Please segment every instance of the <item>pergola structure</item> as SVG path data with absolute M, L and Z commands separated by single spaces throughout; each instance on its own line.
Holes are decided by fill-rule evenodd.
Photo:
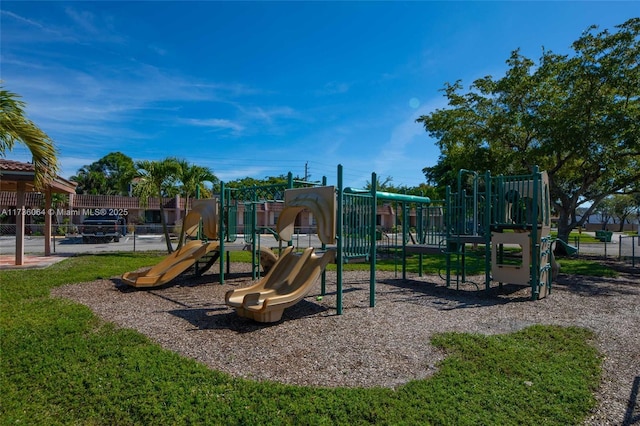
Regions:
M 38 191 L 35 187 L 35 169 L 33 164 L 14 161 L 12 160 L 0 159 L 0 191 L 16 192 L 16 237 L 15 266 L 23 265 L 24 259 L 25 214 L 27 206 L 25 206 L 25 194 L 28 192 L 43 192 L 45 196 L 45 229 L 44 227 L 45 256 L 51 256 L 51 241 L 52 219 L 53 214 L 49 214 L 52 207 L 52 194 L 57 193 L 68 194 L 75 193 L 76 183 L 65 179 L 58 176 L 54 179 L 47 182 L 42 190 Z

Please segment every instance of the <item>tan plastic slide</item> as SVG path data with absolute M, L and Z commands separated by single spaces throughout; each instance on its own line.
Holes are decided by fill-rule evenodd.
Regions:
M 158 264 L 145 271 L 139 272 L 128 272 L 123 275 L 122 279 L 126 284 L 136 287 L 153 287 L 165 284 L 172 280 L 193 265 L 206 254 L 219 249 L 219 242 L 214 242 L 203 244 L 202 241 L 191 241 L 181 248 L 167 256 Z
M 278 322 L 282 317 L 284 310 L 300 301 L 308 294 L 316 280 L 324 270 L 329 262 L 335 260 L 335 250 L 329 250 L 321 256 L 314 254 L 314 247 L 309 247 L 300 254 L 293 253 L 293 247 L 289 246 L 284 250 L 273 267 L 260 281 L 250 287 L 233 290 L 226 293 L 225 302 L 228 306 L 234 307 L 239 316 L 249 318 L 259 322 Z
M 168 283 L 197 262 L 200 258 L 213 251 L 219 251 L 219 242 L 204 243 L 197 240 L 188 243 L 166 257 L 158 264 L 145 271 L 139 272 L 127 272 L 121 278 L 126 284 L 136 287 L 154 287 Z M 217 213 L 218 199 L 200 199 L 192 201 L 192 209 L 184 219 L 184 226 L 187 235 L 196 235 L 201 223 L 203 232 L 209 239 L 217 239 Z
M 269 271 L 278 260 L 278 254 L 277 254 L 269 248 L 262 246 L 258 248 L 259 254 L 259 260 L 265 274 L 269 272 Z M 248 251 L 252 250 L 251 249 L 251 244 L 246 244 L 242 250 Z
M 202 224 L 202 231 L 208 238 L 213 240 L 218 239 L 217 233 L 218 219 L 218 199 L 197 199 L 192 201 L 192 209 L 186 216 L 184 220 L 184 227 L 186 235 L 195 236 L 198 230 L 201 222 Z
M 260 263 L 265 273 L 268 273 L 270 269 L 274 266 L 277 261 L 279 256 L 270 249 L 266 247 L 259 247 L 260 255 Z

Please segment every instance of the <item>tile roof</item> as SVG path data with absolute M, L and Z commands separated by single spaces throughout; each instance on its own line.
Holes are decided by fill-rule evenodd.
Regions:
M 135 209 L 139 208 L 139 198 L 121 196 L 93 195 L 85 194 L 77 194 L 73 196 L 73 207 L 80 208 L 120 208 Z
M 29 163 L 24 163 L 12 160 L 0 159 L 0 170 L 12 171 L 31 172 L 35 171 L 33 164 Z
M 25 192 L 25 202 L 26 206 L 31 207 L 35 207 L 39 206 L 44 205 L 44 194 L 40 193 L 32 192 Z M 15 192 L 2 191 L 0 194 L 0 207 L 12 207 L 16 206 L 17 200 Z
M 141 210 L 159 210 L 160 202 L 158 198 L 150 198 L 146 206 L 142 206 L 138 197 L 76 194 L 70 194 L 71 208 L 111 208 Z M 44 206 L 44 194 L 35 192 L 25 192 L 25 205 L 31 207 Z M 17 199 L 15 192 L 7 191 L 0 191 L 0 207 L 11 207 L 16 206 Z M 177 204 L 175 198 L 163 198 L 163 207 L 169 209 L 184 208 L 184 198 Z
M 17 182 L 24 182 L 26 191 L 35 191 L 33 181 L 35 174 L 35 168 L 33 164 L 4 159 L 0 159 L 0 184 L 3 190 L 9 191 L 13 191 L 17 190 Z M 64 193 L 74 193 L 77 183 L 70 181 L 57 175 L 55 178 L 47 182 L 48 189 L 53 192 Z
M 149 198 L 146 206 L 142 206 L 139 197 L 117 196 L 78 194 L 73 195 L 73 208 L 116 208 L 137 209 L 156 210 L 160 208 L 160 200 L 157 198 Z M 181 209 L 184 208 L 184 199 L 180 199 L 178 205 L 175 198 L 162 198 L 163 208 L 173 209 L 177 208 Z

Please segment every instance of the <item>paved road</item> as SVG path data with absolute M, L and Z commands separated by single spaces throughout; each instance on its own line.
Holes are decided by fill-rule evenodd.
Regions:
M 138 236 L 128 235 L 121 238 L 119 242 L 103 243 L 93 243 L 83 244 L 81 237 L 57 237 L 52 244 L 52 252 L 56 254 L 64 254 L 110 252 L 120 251 L 124 252 L 143 251 L 166 251 L 166 245 L 162 235 L 144 235 Z M 640 237 L 628 237 L 614 232 L 611 243 L 602 243 L 580 244 L 579 253 L 584 254 L 605 256 L 612 258 L 621 256 L 640 258 Z M 44 251 L 44 237 L 25 237 L 25 254 L 43 255 Z M 7 255 L 15 253 L 15 236 L 0 236 L 0 254 Z M 305 247 L 310 246 L 319 247 L 320 243 L 315 235 L 294 236 L 294 246 Z M 230 243 L 225 243 L 228 250 L 240 250 L 244 245 L 244 238 L 240 235 L 236 242 Z M 277 245 L 276 240 L 271 236 L 265 234 L 262 238 L 262 245 L 273 246 Z
M 146 235 L 138 236 L 128 235 L 121 238 L 119 242 L 101 243 L 83 243 L 80 236 L 57 237 L 52 240 L 52 254 L 65 254 L 111 252 L 158 251 L 166 251 L 166 244 L 163 235 Z M 25 237 L 25 254 L 44 255 L 44 237 Z M 0 254 L 5 255 L 15 254 L 15 236 L 0 236 Z M 320 243 L 315 235 L 294 236 L 294 245 L 302 247 L 310 246 L 319 247 Z M 235 242 L 226 242 L 225 247 L 229 250 L 241 250 L 245 245 L 243 236 L 239 236 Z M 278 245 L 274 237 L 265 235 L 261 238 L 262 245 L 273 246 Z M 175 241 L 172 246 L 176 247 Z
M 59 254 L 67 254 L 118 251 L 134 251 L 134 239 L 129 237 L 124 237 L 117 243 L 101 243 L 83 244 L 81 237 L 67 237 L 65 238 L 57 237 L 52 240 L 52 253 Z M 141 238 L 139 237 L 135 239 L 135 251 L 166 250 L 166 245 L 163 238 L 154 236 L 153 238 Z M 25 237 L 25 245 L 24 250 L 25 254 L 44 254 L 44 237 Z M 2 236 L 0 239 L 0 254 L 15 254 L 15 237 L 11 236 Z
M 608 257 L 617 257 L 619 256 L 630 257 L 635 255 L 636 259 L 640 259 L 640 237 L 636 236 L 632 237 L 616 233 L 612 234 L 612 241 L 609 243 L 583 243 L 579 245 L 579 254 L 600 255 Z

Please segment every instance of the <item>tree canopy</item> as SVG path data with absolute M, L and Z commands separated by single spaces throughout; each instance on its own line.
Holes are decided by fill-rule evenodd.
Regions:
M 111 152 L 97 161 L 83 167 L 78 170 L 77 174 L 71 177 L 70 180 L 77 182 L 76 193 L 81 194 L 104 195 L 128 195 L 130 191 L 130 186 L 133 179 L 136 175 L 136 169 L 133 160 L 126 155 L 120 152 Z
M 168 186 L 173 186 L 180 172 L 180 166 L 178 160 L 170 157 L 160 161 L 153 161 L 145 160 L 136 162 L 135 165 L 138 171 L 138 175 L 137 182 L 134 187 L 134 193 L 140 197 L 142 203 L 146 203 L 149 197 L 156 197 L 160 198 L 166 195 L 166 190 Z M 173 251 L 166 220 L 163 203 L 160 201 L 159 206 L 162 226 L 168 253 Z
M 17 94 L 9 91 L 0 86 L 0 156 L 5 157 L 7 152 L 12 150 L 17 142 L 24 145 L 31 151 L 35 174 L 35 185 L 37 189 L 42 189 L 45 183 L 55 178 L 58 172 L 57 152 L 53 140 L 33 122 L 27 118 L 24 110 L 26 105 Z
M 190 197 L 208 190 L 204 186 L 204 182 L 211 182 L 212 184 L 218 181 L 217 177 L 213 173 L 209 168 L 188 163 L 186 160 L 177 160 L 178 169 L 177 172 L 177 176 L 182 184 L 181 187 L 182 194 L 185 199 L 182 217 L 183 217 L 183 222 L 178 244 L 178 249 L 183 245 L 185 236 L 184 219 L 186 217 Z
M 618 232 L 623 232 L 625 223 L 630 223 L 639 219 L 640 207 L 640 193 L 635 195 L 623 194 L 618 194 L 607 197 L 597 206 L 596 212 L 600 214 L 603 224 L 604 229 L 611 218 L 619 225 Z
M 263 179 L 257 179 L 249 177 L 241 178 L 230 181 L 225 183 L 227 188 L 244 188 L 256 186 L 275 185 L 283 185 L 287 184 L 288 180 L 288 175 L 282 174 L 278 176 L 267 176 Z M 300 180 L 300 177 L 293 177 L 294 180 Z
M 566 238 L 573 227 L 580 225 L 601 200 L 612 194 L 639 191 L 640 173 L 640 18 L 634 18 L 616 27 L 617 31 L 598 31 L 596 26 L 589 27 L 572 45 L 573 55 L 561 55 L 545 50 L 537 63 L 515 50 L 507 61 L 508 69 L 503 77 L 496 79 L 488 76 L 475 80 L 466 94 L 460 81 L 445 85 L 444 90 L 449 106 L 416 119 L 436 141 L 442 153 L 437 164 L 423 169 L 428 181 L 440 184 L 453 184 L 458 169 L 491 170 L 493 174 L 519 174 L 529 172 L 535 164 L 549 173 L 553 206 L 559 217 L 559 237 Z M 583 218 L 576 217 L 576 208 L 589 205 Z

